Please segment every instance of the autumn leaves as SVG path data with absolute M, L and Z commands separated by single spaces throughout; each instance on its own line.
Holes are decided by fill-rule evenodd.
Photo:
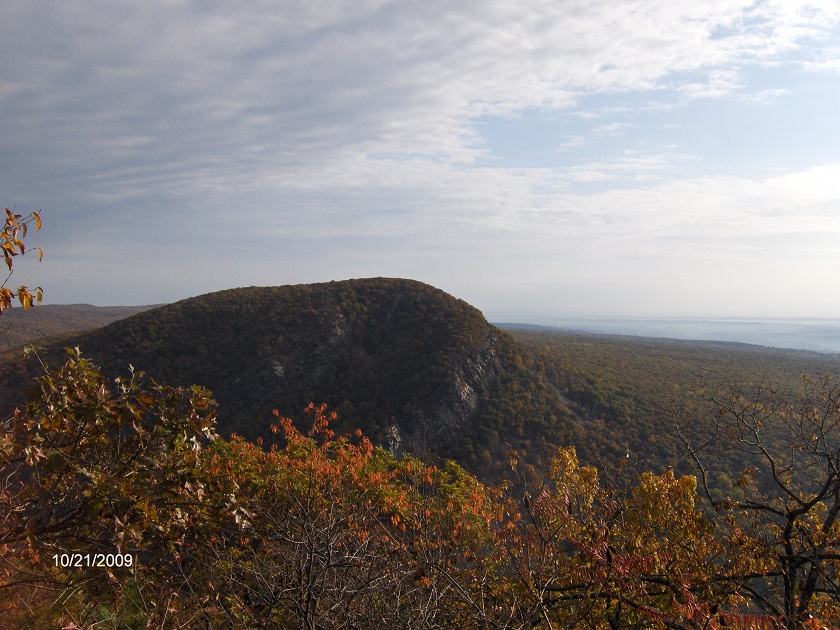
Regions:
M 19 214 L 15 214 L 7 208 L 3 208 L 6 215 L 4 227 L 0 235 L 0 246 L 9 274 L 0 287 L 0 313 L 12 307 L 13 301 L 16 297 L 23 308 L 28 308 L 34 304 L 40 304 L 42 297 L 42 288 L 37 286 L 32 294 L 27 286 L 20 286 L 15 292 L 5 286 L 11 276 L 13 269 L 13 257 L 25 254 L 26 248 L 23 240 L 27 233 L 29 224 L 34 223 L 36 230 L 40 230 L 41 220 L 38 212 L 34 212 L 25 217 Z M 35 248 L 40 260 L 43 255 L 40 248 Z
M 712 509 L 698 501 L 695 477 L 621 471 L 604 480 L 594 468 L 580 465 L 573 448 L 560 449 L 545 475 L 518 474 L 516 482 L 488 489 L 454 463 L 439 468 L 377 448 L 361 435 L 337 438 L 329 427 L 336 417 L 323 406 L 310 405 L 306 435 L 289 419 L 277 418 L 284 446 L 267 449 L 237 438 L 225 440 L 214 434 L 214 408 L 207 390 L 169 388 L 132 374 L 112 387 L 87 360 L 73 350 L 66 365 L 42 378 L 38 398 L 3 425 L 0 440 L 0 615 L 7 627 L 60 624 L 64 627 L 489 628 L 804 628 L 818 616 L 828 626 L 840 615 L 831 589 L 837 574 L 838 532 L 830 496 L 811 497 L 815 516 L 795 523 L 799 547 L 803 578 L 797 601 L 801 605 L 808 575 L 817 575 L 806 605 L 790 613 L 775 603 L 786 589 L 780 567 L 794 578 L 781 520 L 741 502 Z M 51 557 L 60 554 L 131 554 L 132 566 L 56 566 Z M 819 556 L 819 574 L 806 571 Z M 836 414 L 834 397 L 823 411 Z

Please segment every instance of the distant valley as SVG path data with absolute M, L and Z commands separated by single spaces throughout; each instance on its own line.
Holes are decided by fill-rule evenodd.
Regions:
M 571 331 L 693 340 L 725 341 L 781 348 L 840 353 L 840 319 L 799 318 L 626 318 L 569 318 L 556 320 L 547 319 L 531 322 L 533 326 Z M 496 324 L 502 327 L 525 327 L 529 324 L 515 323 L 511 324 Z

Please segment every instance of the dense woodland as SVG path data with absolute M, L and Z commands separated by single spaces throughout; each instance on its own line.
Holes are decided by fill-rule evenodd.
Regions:
M 42 362 L 56 366 L 64 360 L 64 347 L 79 347 L 111 377 L 124 376 L 129 364 L 160 381 L 177 386 L 202 385 L 212 390 L 219 405 L 219 433 L 227 437 L 233 433 L 250 440 L 267 436 L 274 408 L 293 418 L 310 402 L 324 402 L 339 413 L 338 432 L 361 429 L 374 443 L 387 446 L 390 427 L 397 427 L 402 440 L 402 452 L 418 454 L 438 463 L 454 458 L 485 480 L 501 480 L 510 448 L 515 448 L 527 462 L 543 468 L 559 445 L 577 443 L 586 451 L 584 434 L 558 393 L 534 367 L 528 352 L 505 333 L 488 324 L 478 309 L 420 282 L 380 278 L 308 285 L 235 289 L 193 298 L 130 317 L 100 329 L 51 341 L 39 353 Z M 42 368 L 34 356 L 25 361 L 20 351 L 0 357 L 0 390 L 9 393 L 0 400 L 0 413 L 8 413 L 25 398 L 20 394 L 30 390 Z
M 627 457 L 641 468 L 662 472 L 669 466 L 682 473 L 693 473 L 694 468 L 676 433 L 676 424 L 700 424 L 718 407 L 712 399 L 739 395 L 754 396 L 774 390 L 791 400 L 801 399 L 806 385 L 803 377 L 819 380 L 822 376 L 840 374 L 840 355 L 772 348 L 728 342 L 689 341 L 542 330 L 509 328 L 516 341 L 532 352 L 532 367 L 563 394 L 570 409 L 589 432 L 598 436 L 588 462 L 608 467 Z M 745 467 L 756 463 L 752 457 L 722 446 L 708 455 L 716 471 L 714 485 L 731 492 L 734 481 Z M 775 446 L 782 450 L 787 436 L 781 433 Z

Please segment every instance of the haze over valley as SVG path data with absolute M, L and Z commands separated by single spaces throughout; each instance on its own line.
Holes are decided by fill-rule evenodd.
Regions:
M 635 318 L 564 318 L 554 320 L 550 319 L 530 320 L 501 325 L 539 325 L 562 330 L 577 330 L 597 333 L 680 339 L 727 341 L 772 347 L 827 352 L 840 352 L 840 319 L 808 319 L 778 318 L 774 319 L 732 318 L 699 319 L 689 318 L 663 318 L 657 319 Z

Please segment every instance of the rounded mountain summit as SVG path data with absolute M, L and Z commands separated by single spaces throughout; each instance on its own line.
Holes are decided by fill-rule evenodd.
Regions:
M 137 314 L 96 330 L 52 341 L 46 353 L 52 366 L 61 360 L 61 347 L 77 346 L 110 376 L 125 375 L 130 364 L 159 382 L 184 386 L 199 384 L 211 389 L 218 404 L 219 432 L 224 435 L 234 432 L 247 439 L 268 438 L 273 409 L 297 419 L 308 402 L 325 403 L 339 414 L 337 434 L 361 429 L 373 442 L 397 452 L 452 459 L 485 479 L 499 478 L 507 464 L 509 450 L 516 449 L 525 461 L 540 466 L 550 458 L 558 445 L 582 442 L 581 429 L 527 351 L 504 332 L 489 324 L 478 309 L 432 286 L 406 279 L 372 278 L 303 285 L 229 289 L 192 298 Z

